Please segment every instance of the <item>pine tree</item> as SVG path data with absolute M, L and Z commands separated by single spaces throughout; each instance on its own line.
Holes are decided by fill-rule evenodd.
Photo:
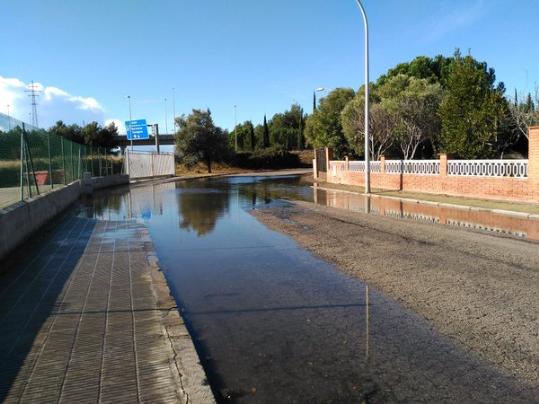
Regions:
M 442 151 L 454 154 L 456 157 L 468 159 L 487 157 L 493 154 L 492 145 L 496 140 L 507 106 L 506 102 L 503 96 L 503 86 L 499 85 L 495 87 L 495 75 L 493 69 L 487 69 L 486 63 L 479 63 L 470 56 L 462 57 L 456 56 L 447 81 L 446 91 L 440 107 L 440 114 L 442 126 L 441 139 L 441 147 Z

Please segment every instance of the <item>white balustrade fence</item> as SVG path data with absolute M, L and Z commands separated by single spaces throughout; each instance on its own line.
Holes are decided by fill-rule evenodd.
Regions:
M 406 174 L 429 175 L 438 175 L 440 172 L 440 160 L 385 160 L 385 172 L 389 174 Z
M 454 176 L 477 176 L 526 178 L 528 175 L 528 160 L 448 160 L 447 165 L 447 174 Z M 440 160 L 385 160 L 385 174 L 391 174 L 440 175 Z M 335 177 L 340 171 L 359 172 L 363 173 L 365 170 L 365 161 L 348 161 L 348 171 L 346 161 L 330 161 L 330 170 Z M 382 173 L 382 163 L 379 161 L 370 162 L 370 169 L 372 173 Z
M 153 177 L 171 175 L 175 175 L 175 162 L 173 153 L 156 153 L 134 152 L 126 150 L 126 153 L 124 161 L 126 174 L 129 174 L 130 178 L 138 178 Z
M 356 172 L 364 172 L 365 170 L 365 162 L 361 161 L 349 161 L 349 171 Z
M 478 176 L 501 177 L 512 177 L 523 178 L 528 176 L 528 160 L 448 160 L 447 175 L 462 176 Z

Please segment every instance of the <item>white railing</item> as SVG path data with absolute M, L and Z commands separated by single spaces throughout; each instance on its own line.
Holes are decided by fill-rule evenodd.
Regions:
M 526 178 L 528 175 L 528 160 L 448 160 L 447 165 L 447 174 L 453 176 L 477 176 Z M 385 160 L 385 174 L 440 175 L 440 160 Z M 365 161 L 348 161 L 350 162 L 332 160 L 329 164 L 333 176 L 337 176 L 339 172 L 359 172 L 363 173 L 365 170 Z M 382 163 L 379 161 L 370 162 L 370 168 L 372 173 L 382 173 Z
M 363 161 L 349 161 L 349 171 L 354 172 L 365 172 L 365 162 Z M 373 162 L 370 162 L 370 171 L 373 173 L 381 173 L 381 162 L 377 161 Z
M 354 172 L 364 172 L 365 170 L 365 162 L 363 161 L 349 161 L 349 171 Z
M 380 161 L 376 161 L 374 162 L 370 162 L 370 171 L 373 173 L 381 173 L 381 163 Z
M 511 177 L 524 178 L 528 176 L 528 160 L 448 160 L 447 175 L 460 176 L 478 176 L 501 177 Z
M 440 172 L 440 160 L 386 160 L 385 165 L 385 172 L 389 174 L 406 174 L 429 175 L 438 175 Z

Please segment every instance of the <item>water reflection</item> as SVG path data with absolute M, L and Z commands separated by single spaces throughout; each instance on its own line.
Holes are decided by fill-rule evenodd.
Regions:
M 437 211 L 413 214 L 406 205 L 396 200 L 385 206 L 381 199 L 311 188 L 297 177 L 236 177 L 177 182 L 107 191 L 89 202 L 85 214 L 111 220 L 133 218 L 146 221 L 162 268 L 188 326 L 218 402 L 262 402 L 266 403 L 319 402 L 440 402 L 501 401 L 499 392 L 505 392 L 514 401 L 529 401 L 531 393 L 514 384 L 512 379 L 496 373 L 435 333 L 430 325 L 395 302 L 302 249 L 291 239 L 268 229 L 247 212 L 247 208 L 282 198 L 309 201 L 356 211 L 419 218 L 436 223 L 440 215 Z
M 246 208 L 284 199 L 310 201 L 316 204 L 359 212 L 440 225 L 444 225 L 508 235 L 539 241 L 539 221 L 516 216 L 499 214 L 478 210 L 471 210 L 411 202 L 380 196 L 366 196 L 338 190 L 322 189 L 316 184 L 312 187 L 296 176 L 287 177 L 239 177 L 204 179 L 139 186 L 118 188 L 99 193 L 96 197 L 85 202 L 86 207 L 84 214 L 89 217 L 111 220 L 139 219 L 147 222 L 156 216 L 163 216 L 167 210 L 177 210 L 168 214 L 177 217 L 178 226 L 195 234 L 200 237 L 209 234 L 215 230 L 217 222 L 230 212 L 230 203 Z
M 369 197 L 348 192 L 321 188 L 304 183 L 296 176 L 288 177 L 242 177 L 203 179 L 139 186 L 118 188 L 99 193 L 96 197 L 85 202 L 86 207 L 84 214 L 89 217 L 111 220 L 139 219 L 148 222 L 155 216 L 163 216 L 166 210 L 177 210 L 170 215 L 178 216 L 178 226 L 201 237 L 214 231 L 218 221 L 229 212 L 231 202 L 245 208 L 266 204 L 281 199 L 308 201 L 317 204 L 358 212 L 429 223 L 509 235 L 539 241 L 539 221 L 521 217 L 492 213 L 487 211 L 463 209 L 411 202 L 380 196 Z
M 327 189 L 321 190 L 316 184 L 314 187 L 315 203 L 327 206 L 358 212 L 364 212 L 399 219 L 405 219 L 427 223 L 457 227 L 513 236 L 533 240 L 539 240 L 539 221 L 522 217 L 494 213 L 484 210 L 473 210 L 428 204 L 423 204 L 379 196 L 369 197 L 342 191 Z
M 176 191 L 177 204 L 179 212 L 179 227 L 186 230 L 193 231 L 200 237 L 212 232 L 215 228 L 217 222 L 222 216 L 226 214 L 229 208 L 229 194 L 228 190 L 222 190 L 214 189 L 211 184 L 205 181 L 198 180 L 198 181 L 175 183 Z

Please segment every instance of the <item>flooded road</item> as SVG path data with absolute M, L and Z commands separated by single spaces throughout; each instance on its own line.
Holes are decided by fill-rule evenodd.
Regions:
M 327 192 L 301 184 L 298 177 L 231 177 L 175 182 L 113 190 L 98 196 L 81 214 L 109 220 L 131 218 L 147 223 L 162 267 L 191 333 L 217 399 L 221 402 L 305 403 L 388 402 L 410 401 L 419 402 L 532 402 L 537 393 L 536 387 L 525 385 L 496 371 L 447 339 L 437 335 L 425 321 L 403 307 L 298 246 L 292 239 L 268 229 L 248 213 L 250 209 L 280 202 L 281 197 L 317 202 L 332 206 L 338 198 Z M 348 197 L 347 208 L 360 206 Z

